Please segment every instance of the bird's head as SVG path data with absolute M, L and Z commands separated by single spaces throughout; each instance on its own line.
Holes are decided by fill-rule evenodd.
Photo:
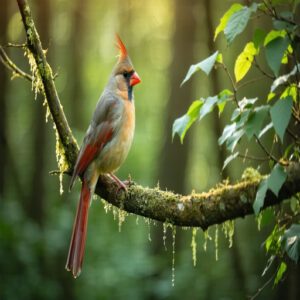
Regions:
M 139 76 L 135 70 L 134 69 L 133 65 L 129 56 L 128 57 L 127 49 L 118 35 L 116 35 L 116 44 L 119 50 L 119 58 L 117 63 L 113 71 L 113 76 L 116 80 L 117 88 L 120 92 L 121 93 L 126 93 L 126 98 L 131 101 L 133 96 L 132 92 L 133 86 L 141 82 L 141 80 Z

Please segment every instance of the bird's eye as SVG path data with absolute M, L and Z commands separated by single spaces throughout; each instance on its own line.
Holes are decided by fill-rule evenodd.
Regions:
M 124 77 L 127 78 L 131 75 L 129 73 L 125 71 L 123 74 Z

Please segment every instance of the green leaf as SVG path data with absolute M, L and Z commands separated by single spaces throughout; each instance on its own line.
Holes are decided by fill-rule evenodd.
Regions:
M 298 263 L 300 252 L 300 225 L 298 224 L 292 224 L 290 228 L 285 231 L 282 241 L 283 241 L 284 249 L 290 258 L 297 263 Z
M 264 46 L 265 46 L 269 43 L 275 39 L 280 37 L 283 38 L 286 36 L 286 31 L 284 30 L 271 30 L 265 37 L 264 42 Z
M 226 148 L 231 152 L 233 152 L 234 149 L 241 138 L 244 134 L 244 129 L 240 129 L 238 128 L 236 123 L 233 123 L 229 125 L 226 125 L 221 136 L 218 141 L 219 145 L 222 145 L 226 140 Z
M 225 126 L 221 137 L 218 140 L 219 145 L 221 145 L 235 132 L 237 128 L 236 123 L 231 123 L 233 124 L 227 125 Z
M 286 51 L 285 51 L 281 61 L 282 64 L 287 64 L 289 60 L 289 55 L 290 57 L 293 52 L 293 49 L 291 45 L 292 44 L 289 44 Z
M 218 100 L 218 96 L 213 96 L 215 97 L 209 97 L 205 99 L 200 111 L 200 115 L 199 118 L 200 120 L 209 113 L 213 110 L 213 108 L 217 102 Z
M 284 231 L 284 229 L 283 227 L 279 227 L 278 224 L 276 224 L 273 229 L 271 233 L 265 242 L 265 246 L 266 252 L 268 252 L 279 253 L 281 246 L 281 242 Z
M 273 125 L 275 130 L 282 142 L 283 142 L 284 135 L 287 127 L 291 118 L 293 101 L 292 97 L 288 96 L 287 98 L 277 101 L 270 110 L 271 117 Z
M 226 26 L 228 21 L 232 14 L 242 9 L 244 7 L 240 4 L 236 3 L 234 3 L 226 12 L 220 20 L 220 22 L 215 31 L 214 37 L 214 41 L 215 40 L 220 32 L 224 31 L 224 30 Z
M 219 116 L 221 115 L 224 110 L 226 103 L 232 98 L 233 92 L 227 89 L 225 89 L 218 94 L 218 99 L 217 104 L 219 111 Z
M 253 3 L 250 7 L 245 6 L 231 15 L 224 30 L 224 33 L 226 37 L 228 44 L 231 44 L 233 40 L 234 40 L 236 36 L 243 32 L 247 25 L 249 20 L 252 13 L 255 12 L 257 8 L 257 4 Z
M 281 61 L 286 50 L 289 44 L 289 41 L 287 37 L 283 38 L 281 37 L 277 37 L 268 43 L 265 48 L 266 59 L 269 66 L 275 75 L 278 76 L 280 67 L 281 65 Z
M 222 169 L 223 170 L 225 169 L 228 164 L 236 158 L 239 154 L 239 152 L 237 152 L 233 154 L 229 156 L 228 156 L 224 162 Z
M 258 50 L 261 45 L 263 44 L 266 34 L 266 32 L 260 28 L 257 28 L 254 33 L 253 39 L 254 47 Z
M 233 152 L 237 144 L 240 140 L 241 138 L 245 133 L 244 129 L 239 129 L 239 130 L 234 132 L 231 136 L 229 136 L 226 142 L 226 147 L 228 151 Z
M 271 101 L 276 95 L 276 93 L 270 92 L 267 97 L 267 102 Z
M 268 183 L 266 179 L 264 180 L 262 180 L 257 191 L 255 200 L 253 204 L 253 208 L 256 216 L 257 214 L 258 216 L 258 212 L 259 214 L 261 208 L 263 207 L 264 203 L 265 196 L 268 188 Z
M 298 67 L 300 70 L 300 64 L 298 64 L 298 65 L 294 67 L 292 71 L 275 79 L 273 83 L 272 82 L 271 91 L 272 92 L 279 86 L 287 82 L 289 78 L 297 73 Z
M 256 215 L 259 213 L 264 204 L 264 200 L 266 195 L 267 190 L 269 189 L 277 196 L 282 186 L 285 181 L 287 176 L 282 166 L 278 164 L 276 164 L 271 173 L 266 179 L 262 180 L 257 191 L 255 200 L 253 204 L 253 208 Z
M 296 102 L 297 96 L 297 86 L 294 82 L 293 84 L 289 85 L 283 92 L 280 96 L 279 98 L 282 99 L 289 97 L 288 96 L 292 97 L 293 101 Z
M 245 132 L 247 136 L 248 140 L 250 140 L 253 136 L 254 135 L 258 135 L 261 129 L 263 123 L 266 117 L 269 110 L 269 106 L 265 105 L 267 106 L 260 106 L 256 108 L 255 109 L 250 116 L 245 126 Z
M 253 107 L 253 106 L 258 99 L 259 98 L 251 98 L 249 99 L 244 97 L 240 102 L 239 100 L 239 108 L 240 106 L 241 110 L 245 110 L 244 109 Z
M 269 224 L 273 221 L 275 216 L 274 217 L 274 212 L 273 208 L 270 208 L 266 209 L 261 212 L 261 217 L 262 215 L 260 223 L 261 228 L 262 228 Z
M 268 179 L 268 188 L 277 196 L 283 184 L 286 180 L 287 176 L 284 169 L 281 165 L 277 163 L 273 169 Z
M 257 49 L 255 47 L 253 42 L 248 42 L 250 43 L 247 43 L 244 49 L 237 58 L 236 62 L 235 63 L 234 72 L 236 80 L 236 82 L 240 81 L 248 72 L 252 64 L 254 57 L 257 53 Z
M 245 125 L 247 122 L 252 111 L 249 109 L 244 109 L 246 110 L 242 110 L 242 111 L 238 117 L 237 119 L 236 117 L 237 128 L 241 128 L 241 127 L 245 126 Z
M 217 62 L 221 64 L 223 63 L 223 57 L 222 53 L 220 53 L 217 55 L 216 62 Z
M 281 279 L 284 273 L 286 272 L 287 266 L 284 262 L 281 262 L 280 266 L 278 270 L 274 281 L 274 285 L 277 285 Z
M 193 74 L 198 71 L 201 70 L 207 74 L 208 76 L 211 71 L 216 61 L 218 55 L 218 51 L 216 51 L 216 52 L 204 60 L 196 64 L 190 66 L 190 67 L 185 78 L 184 79 L 181 84 L 181 86 L 187 81 L 188 81 Z
M 176 133 L 180 138 L 181 143 L 183 143 L 184 138 L 187 131 L 191 126 L 198 118 L 199 112 L 203 104 L 203 100 L 197 100 L 193 102 L 189 108 L 188 112 L 186 114 L 179 118 L 174 121 L 172 131 L 172 138 L 173 140 Z

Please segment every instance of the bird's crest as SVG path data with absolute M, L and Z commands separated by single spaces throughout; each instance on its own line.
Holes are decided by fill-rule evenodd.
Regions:
M 125 46 L 120 38 L 118 34 L 116 34 L 116 45 L 120 52 L 119 56 L 119 60 L 121 60 L 127 57 L 128 53 L 127 55 L 127 50 Z

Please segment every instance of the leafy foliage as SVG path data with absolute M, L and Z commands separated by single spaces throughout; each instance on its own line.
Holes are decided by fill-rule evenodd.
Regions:
M 294 14 L 297 1 L 284 2 L 280 1 L 263 1 L 262 3 L 252 2 L 245 6 L 235 3 L 226 11 L 215 31 L 214 40 L 223 32 L 229 47 L 238 36 L 243 33 L 249 22 L 255 22 L 255 16 L 263 17 L 267 20 L 271 21 L 272 27 L 259 28 L 256 23 L 252 40 L 247 40 L 242 50 L 235 60 L 232 77 L 232 71 L 226 64 L 226 59 L 220 51 L 216 51 L 213 55 L 190 68 L 183 82 L 187 81 L 198 69 L 203 69 L 204 65 L 208 67 L 209 72 L 205 72 L 208 76 L 214 65 L 215 69 L 223 69 L 226 73 L 231 84 L 230 88 L 222 91 L 216 96 L 201 98 L 201 107 L 190 117 L 188 122 L 183 121 L 190 113 L 190 108 L 187 114 L 175 121 L 174 125 L 180 122 L 181 126 L 173 126 L 173 135 L 178 134 L 182 142 L 187 131 L 196 120 L 200 120 L 218 106 L 220 118 L 223 114 L 225 106 L 232 110 L 230 119 L 226 118 L 223 131 L 218 140 L 220 146 L 225 146 L 230 153 L 223 165 L 223 169 L 231 162 L 239 157 L 257 161 L 257 168 L 265 167 L 269 168 L 270 173 L 261 180 L 253 205 L 253 209 L 261 224 L 265 224 L 267 219 L 276 223 L 265 243 L 266 252 L 271 254 L 263 275 L 274 261 L 278 262 L 274 283 L 278 284 L 287 270 L 287 265 L 284 261 L 286 253 L 294 262 L 298 262 L 300 247 L 300 232 L 299 217 L 300 213 L 299 194 L 291 202 L 291 210 L 287 211 L 285 207 L 279 208 L 276 214 L 272 211 L 260 212 L 264 207 L 266 193 L 272 193 L 277 197 L 283 184 L 288 179 L 284 168 L 294 162 L 300 162 L 299 148 L 300 142 L 299 132 L 300 122 L 300 109 L 299 90 L 300 66 L 296 52 L 300 39 L 297 31 L 299 26 L 296 22 Z M 257 83 L 262 83 L 258 86 L 265 89 L 262 97 L 258 92 L 256 97 L 248 97 L 243 91 L 245 85 L 253 86 L 252 92 L 258 87 Z M 255 147 L 251 143 L 254 139 L 256 143 L 256 151 L 261 150 L 266 157 L 258 157 L 248 154 L 248 148 L 253 151 Z M 242 155 L 244 145 L 246 145 L 246 152 Z M 249 73 L 252 67 L 253 72 Z M 261 77 L 256 74 L 260 73 Z

